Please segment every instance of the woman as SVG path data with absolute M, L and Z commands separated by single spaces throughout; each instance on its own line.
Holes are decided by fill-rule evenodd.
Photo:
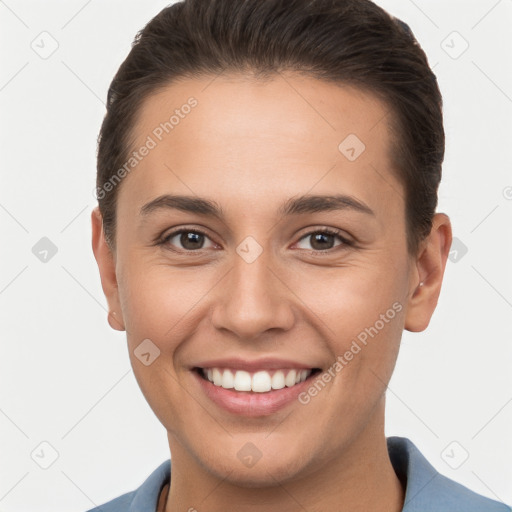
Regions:
M 160 465 L 139 488 L 93 510 L 112 511 L 278 511 L 314 510 L 431 511 L 506 511 L 509 507 L 478 495 L 437 473 L 409 439 L 384 436 L 385 391 L 395 365 L 403 329 L 418 333 L 427 327 L 438 300 L 452 235 L 449 217 L 435 212 L 444 151 L 441 93 L 424 54 L 407 26 L 367 0 L 186 0 L 163 9 L 139 34 L 109 88 L 107 112 L 99 137 L 97 191 L 99 206 L 92 212 L 93 246 L 110 312 L 108 319 L 112 329 L 126 330 L 132 367 L 145 398 L 167 431 L 172 460 Z

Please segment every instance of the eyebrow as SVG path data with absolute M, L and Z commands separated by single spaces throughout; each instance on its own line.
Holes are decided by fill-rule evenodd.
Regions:
M 351 196 L 342 194 L 334 195 L 305 195 L 289 199 L 277 210 L 280 217 L 337 210 L 348 210 L 375 216 L 374 211 L 367 205 L 363 202 Z M 167 194 L 158 197 L 144 205 L 140 211 L 141 216 L 145 217 L 154 212 L 162 210 L 176 209 L 184 212 L 207 216 L 211 216 L 221 220 L 225 219 L 225 214 L 222 208 L 216 201 L 204 198 L 194 196 L 178 195 L 171 195 Z

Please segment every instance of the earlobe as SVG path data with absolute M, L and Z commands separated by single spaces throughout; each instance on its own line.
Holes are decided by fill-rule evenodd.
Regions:
M 124 324 L 122 320 L 118 320 L 117 315 L 118 317 L 117 312 L 113 311 L 109 311 L 107 317 L 108 322 L 111 328 L 115 330 L 122 331 L 126 330 Z
M 92 233 L 92 248 L 99 269 L 102 287 L 104 293 L 107 300 L 109 311 L 107 319 L 110 326 L 115 330 L 124 331 L 125 327 L 122 315 L 119 298 L 115 259 L 111 249 L 107 243 L 104 234 L 102 217 L 98 207 L 95 207 L 91 213 Z
M 412 281 L 404 327 L 411 332 L 421 332 L 427 328 L 436 307 L 440 293 L 447 260 L 452 240 L 452 231 L 449 216 L 438 212 L 433 219 L 431 232 L 423 244 L 416 260 L 414 275 Z

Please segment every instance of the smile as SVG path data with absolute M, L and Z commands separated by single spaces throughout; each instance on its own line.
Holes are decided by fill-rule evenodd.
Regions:
M 288 369 L 260 370 L 253 372 L 228 368 L 223 368 L 214 367 L 210 368 L 199 368 L 197 369 L 202 377 L 212 383 L 216 386 L 242 392 L 251 392 L 262 393 L 294 386 L 304 381 L 312 374 L 321 370 L 312 368 L 308 369 Z

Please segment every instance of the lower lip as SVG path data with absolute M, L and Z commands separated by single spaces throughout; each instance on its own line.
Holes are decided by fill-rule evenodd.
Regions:
M 228 412 L 249 417 L 264 416 L 272 414 L 282 409 L 291 403 L 298 400 L 298 395 L 310 385 L 312 377 L 316 377 L 317 373 L 309 375 L 307 379 L 293 386 L 267 392 L 241 392 L 215 385 L 208 380 L 201 377 L 197 371 L 192 371 L 206 395 L 217 405 Z

